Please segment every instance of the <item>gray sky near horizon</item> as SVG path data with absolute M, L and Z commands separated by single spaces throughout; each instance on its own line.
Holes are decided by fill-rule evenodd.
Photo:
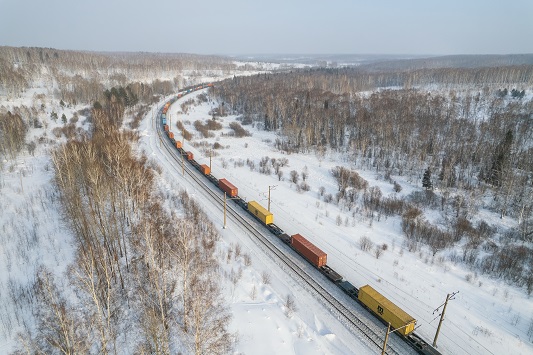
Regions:
M 276 0 L 264 1 L 242 0 L 155 0 L 151 1 L 125 0 L 0 0 L 0 45 L 98 51 L 171 52 L 206 54 L 411 54 L 415 55 L 480 54 L 504 54 L 533 53 L 533 0 L 448 0 L 444 1 L 426 0 Z

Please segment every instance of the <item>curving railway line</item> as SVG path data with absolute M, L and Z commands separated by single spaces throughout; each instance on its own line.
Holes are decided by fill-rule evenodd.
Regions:
M 346 306 L 335 297 L 316 279 L 320 279 L 315 269 L 310 270 L 316 275 L 310 275 L 300 264 L 301 259 L 287 255 L 287 250 L 281 250 L 258 229 L 259 225 L 255 220 L 251 219 L 248 215 L 236 210 L 237 204 L 233 205 L 229 203 L 226 209 L 227 213 L 251 235 L 254 242 L 286 272 L 288 273 L 310 292 L 338 319 L 370 348 L 381 349 L 383 345 L 384 327 L 380 327 L 367 319 L 362 320 L 360 314 Z M 158 114 L 151 124 L 157 133 L 161 144 L 175 163 L 175 166 L 181 169 L 196 183 L 199 188 L 221 207 L 224 203 L 224 199 L 219 190 L 212 189 L 211 185 L 206 184 L 205 176 L 201 175 L 190 164 L 185 164 L 183 156 L 166 137 Z M 387 347 L 386 354 L 405 354 L 416 353 L 416 351 L 398 337 L 398 335 L 390 338 Z M 259 227 L 266 228 L 264 225 Z

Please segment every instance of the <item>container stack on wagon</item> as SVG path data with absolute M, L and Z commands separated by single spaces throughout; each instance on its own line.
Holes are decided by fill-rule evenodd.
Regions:
M 327 264 L 327 254 L 313 244 L 305 238 L 299 234 L 291 235 L 291 246 L 301 254 L 309 261 L 314 265 L 319 268 Z
M 238 191 L 237 187 L 236 187 L 224 178 L 218 180 L 219 186 L 220 189 L 225 192 L 230 197 L 235 197 L 238 195 Z
M 258 203 L 255 201 L 249 201 L 247 207 L 248 207 L 248 211 L 263 223 L 267 225 L 273 223 L 274 219 L 273 214 L 263 207 Z
M 204 175 L 209 175 L 211 171 L 210 167 L 205 164 L 203 164 L 199 167 L 201 167 L 201 170 Z
M 366 285 L 359 288 L 358 297 L 359 300 L 380 318 L 386 322 L 391 324 L 392 329 L 397 329 L 396 331 L 404 336 L 406 336 L 412 332 L 413 332 L 416 324 L 416 320 L 392 302 L 382 295 L 369 285 Z

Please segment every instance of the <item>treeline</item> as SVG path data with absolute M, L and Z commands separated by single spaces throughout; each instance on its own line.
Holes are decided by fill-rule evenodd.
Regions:
M 82 103 L 89 103 L 99 99 L 102 92 L 107 88 L 114 86 L 125 86 L 129 83 L 137 82 L 152 85 L 155 92 L 163 95 L 161 83 L 172 88 L 187 86 L 196 82 L 194 78 L 201 72 L 216 76 L 240 70 L 229 58 L 188 54 L 134 53 L 103 53 L 59 50 L 50 48 L 0 47 L 0 92 L 12 97 L 16 97 L 31 87 L 38 87 L 44 83 L 48 88 L 57 87 L 56 95 L 58 99 L 62 99 L 71 104 Z M 169 78 L 147 83 L 146 78 Z M 187 75 L 190 79 L 185 79 L 182 75 Z
M 103 105 L 94 105 L 92 112 L 94 130 L 90 135 L 69 141 L 52 152 L 55 180 L 59 193 L 65 221 L 74 235 L 75 261 L 67 271 L 68 287 L 60 287 L 49 270 L 41 269 L 36 277 L 34 309 L 35 327 L 29 326 L 26 333 L 20 336 L 20 353 L 111 354 L 130 352 L 135 353 L 168 354 L 183 351 L 199 354 L 227 354 L 233 345 L 234 337 L 228 330 L 230 315 L 223 301 L 217 280 L 218 264 L 215 253 L 218 236 L 213 225 L 195 202 L 184 191 L 164 205 L 165 197 L 156 194 L 155 170 L 145 156 L 138 157 L 132 150 L 131 144 L 139 139 L 133 132 L 116 130 L 116 110 L 111 99 Z M 183 211 L 183 215 L 178 215 L 173 211 Z
M 323 152 L 325 148 L 348 152 L 357 166 L 395 175 L 406 175 L 416 179 L 428 166 L 434 172 L 435 186 L 439 188 L 477 188 L 485 180 L 498 188 L 496 200 L 505 202 L 498 207 L 503 214 L 524 215 L 530 204 L 521 197 L 531 189 L 533 166 L 533 156 L 530 143 L 533 138 L 533 125 L 529 115 L 533 108 L 533 102 L 520 99 L 504 100 L 489 88 L 460 95 L 454 92 L 440 94 L 411 89 L 381 90 L 366 95 L 351 90 L 347 78 L 310 72 L 284 75 L 262 75 L 226 80 L 214 89 L 214 94 L 236 111 L 243 114 L 243 120 L 252 119 L 265 130 L 278 130 L 281 136 L 275 143 L 278 148 L 291 152 Z M 322 78 L 323 82 L 317 83 L 317 78 Z

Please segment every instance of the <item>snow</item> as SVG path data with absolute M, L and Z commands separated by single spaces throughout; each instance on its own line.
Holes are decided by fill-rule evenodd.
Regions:
M 276 186 L 271 191 L 271 210 L 274 214 L 274 222 L 289 234 L 300 233 L 328 253 L 328 264 L 356 286 L 371 285 L 418 320 L 417 333 L 431 344 L 438 324 L 438 312 L 432 312 L 443 303 L 447 294 L 459 291 L 448 305 L 444 322 L 438 340 L 438 349 L 445 354 L 480 354 L 509 352 L 515 354 L 533 354 L 533 348 L 527 334 L 533 311 L 533 303 L 523 290 L 470 271 L 464 265 L 452 263 L 438 253 L 434 259 L 429 249 L 411 254 L 404 246 L 399 217 L 372 219 L 360 214 L 353 215 L 319 199 L 318 188 L 324 186 L 327 193 L 336 194 L 336 183 L 330 173 L 331 168 L 337 166 L 352 167 L 348 159 L 340 154 L 326 153 L 323 158 L 312 154 L 295 154 L 287 155 L 275 150 L 272 145 L 276 138 L 276 133 L 260 131 L 250 126 L 243 126 L 252 133 L 251 137 L 237 138 L 222 134 L 231 131 L 226 127 L 238 117 L 229 116 L 220 119 L 225 129 L 215 132 L 216 138 L 202 139 L 198 133 L 193 141 L 219 142 L 225 148 L 217 151 L 220 155 L 212 159 L 212 174 L 219 178 L 226 178 L 239 188 L 239 195 L 248 200 L 255 200 L 266 207 L 268 186 Z M 235 329 L 241 334 L 240 349 L 256 353 L 262 348 L 257 341 L 257 331 L 271 341 L 288 341 L 272 333 L 279 321 L 294 333 L 295 325 L 278 312 L 283 302 L 283 287 L 273 283 L 271 291 L 258 290 L 257 301 L 250 303 L 249 292 L 237 293 L 232 296 Z M 304 329 L 317 337 L 314 341 L 334 353 L 345 352 L 331 345 L 343 343 L 347 340 L 335 331 L 321 331 L 317 324 L 330 324 L 336 321 L 327 315 L 322 319 L 315 315 L 313 321 L 304 322 Z M 180 113 L 180 101 L 170 107 L 173 129 L 179 140 L 179 134 L 174 126 L 177 120 L 182 121 L 190 132 L 196 132 L 192 125 L 194 121 L 212 119 L 208 113 L 214 106 L 214 102 L 191 108 L 186 115 Z M 285 177 L 282 182 L 273 174 L 268 176 L 235 163 L 252 159 L 257 166 L 263 156 L 289 159 L 289 166 L 282 168 Z M 308 169 L 310 192 L 299 193 L 288 179 L 291 169 L 301 172 L 305 165 Z M 379 186 L 385 196 L 394 194 L 393 186 L 371 171 L 357 171 L 373 186 Z M 360 251 L 359 239 L 366 235 L 376 244 L 387 244 L 388 248 L 378 260 L 373 253 Z M 406 181 L 400 177 L 392 177 L 402 185 L 402 196 L 421 189 L 420 183 Z M 191 150 L 200 164 L 209 164 L 209 157 L 186 142 L 185 150 Z M 221 229 L 224 240 L 237 240 L 252 249 L 245 236 L 232 235 Z M 296 346 L 283 347 L 275 353 L 290 354 L 310 353 Z M 482 210 L 484 219 L 491 224 L 501 223 L 491 211 Z M 222 223 L 222 213 L 215 211 L 212 215 L 215 222 Z M 308 310 L 300 308 L 293 318 L 304 317 Z M 262 326 L 257 329 L 249 323 L 259 319 Z M 254 256 L 254 270 L 258 267 L 259 251 Z M 245 273 L 241 282 L 250 285 L 250 281 Z M 343 223 L 337 227 L 336 218 L 340 214 Z M 307 299 L 312 297 L 305 293 L 297 295 Z M 204 209 L 210 210 L 210 202 L 205 202 Z M 278 275 L 281 281 L 288 277 Z M 275 316 L 282 319 L 270 321 Z M 278 304 L 272 309 L 271 302 Z M 303 301 L 297 297 L 297 304 Z M 429 213 L 425 218 L 433 218 Z
M 411 254 L 404 246 L 399 217 L 372 219 L 358 212 L 354 215 L 320 199 L 318 188 L 323 185 L 327 193 L 336 194 L 337 186 L 329 170 L 336 166 L 352 167 L 347 157 L 327 152 L 323 157 L 312 154 L 284 154 L 274 149 L 275 133 L 262 131 L 250 126 L 243 126 L 252 133 L 252 137 L 236 138 L 220 134 L 231 132 L 227 127 L 237 117 L 229 116 L 221 119 L 224 130 L 215 132 L 216 138 L 200 139 L 198 134 L 193 141 L 219 142 L 223 147 L 212 160 L 213 174 L 220 178 L 224 177 L 238 187 L 240 196 L 257 201 L 266 207 L 268 186 L 273 186 L 271 208 L 277 225 L 290 234 L 300 233 L 328 253 L 328 264 L 356 286 L 371 285 L 418 320 L 417 333 L 431 344 L 438 324 L 437 314 L 432 312 L 444 302 L 447 294 L 460 291 L 449 304 L 438 342 L 439 350 L 445 354 L 533 354 L 533 346 L 527 334 L 533 313 L 533 303 L 524 290 L 470 271 L 464 265 L 451 263 L 439 253 L 434 259 L 428 250 Z M 348 331 L 316 298 L 282 270 L 272 257 L 266 254 L 235 221 L 229 218 L 227 230 L 222 228 L 222 207 L 205 198 L 195 184 L 181 175 L 181 167 L 177 167 L 161 148 L 151 123 L 151 112 L 138 128 L 142 135 L 139 150 L 144 151 L 163 168 L 161 187 L 174 190 L 185 189 L 197 200 L 219 228 L 222 239 L 219 252 L 223 255 L 237 243 L 251 256 L 252 266 L 246 266 L 241 259 L 223 263 L 225 295 L 233 313 L 231 329 L 240 335 L 235 354 L 361 354 L 377 352 Z M 10 282 L 25 287 L 31 285 L 38 265 L 46 265 L 59 276 L 72 259 L 71 237 L 61 221 L 61 215 L 52 183 L 53 174 L 48 153 L 50 146 L 38 144 L 35 157 L 24 153 L 14 162 L 5 161 L 1 164 L 0 195 L 0 299 L 0 353 L 9 353 L 17 343 L 15 334 L 22 329 L 16 315 L 24 303 L 11 295 Z M 289 159 L 282 182 L 273 174 L 268 176 L 237 165 L 237 161 L 251 159 L 257 165 L 262 156 Z M 177 119 L 183 121 L 190 132 L 196 132 L 191 122 L 210 119 L 211 102 L 190 109 L 187 115 L 179 113 L 180 100 L 169 109 L 174 125 Z M 37 138 L 50 131 L 55 124 L 48 118 L 53 108 L 60 118 L 64 111 L 69 119 L 76 109 L 47 105 L 47 112 L 39 113 L 39 118 L 49 123 L 49 127 L 31 131 L 31 137 Z M 288 179 L 291 170 L 301 171 L 308 167 L 310 191 L 301 193 Z M 391 185 L 371 171 L 357 171 L 373 186 L 379 186 L 384 196 L 395 194 Z M 387 244 L 388 248 L 378 260 L 371 252 L 360 251 L 359 239 L 365 235 L 376 244 Z M 402 186 L 402 197 L 421 188 L 419 183 L 393 176 Z M 514 223 L 510 220 L 501 221 L 491 212 L 481 208 L 480 213 L 489 224 Z M 297 311 L 289 317 L 283 301 L 289 293 L 296 300 Z M 200 164 L 209 164 L 209 157 L 186 142 L 185 148 L 192 151 Z M 9 106 L 32 105 L 33 91 L 25 99 L 9 102 Z M 242 272 L 236 285 L 229 281 L 228 274 Z M 271 282 L 266 284 L 261 280 L 264 272 L 271 274 Z M 336 225 L 336 216 L 341 216 L 342 224 Z M 78 125 L 82 126 L 84 120 L 81 116 Z

